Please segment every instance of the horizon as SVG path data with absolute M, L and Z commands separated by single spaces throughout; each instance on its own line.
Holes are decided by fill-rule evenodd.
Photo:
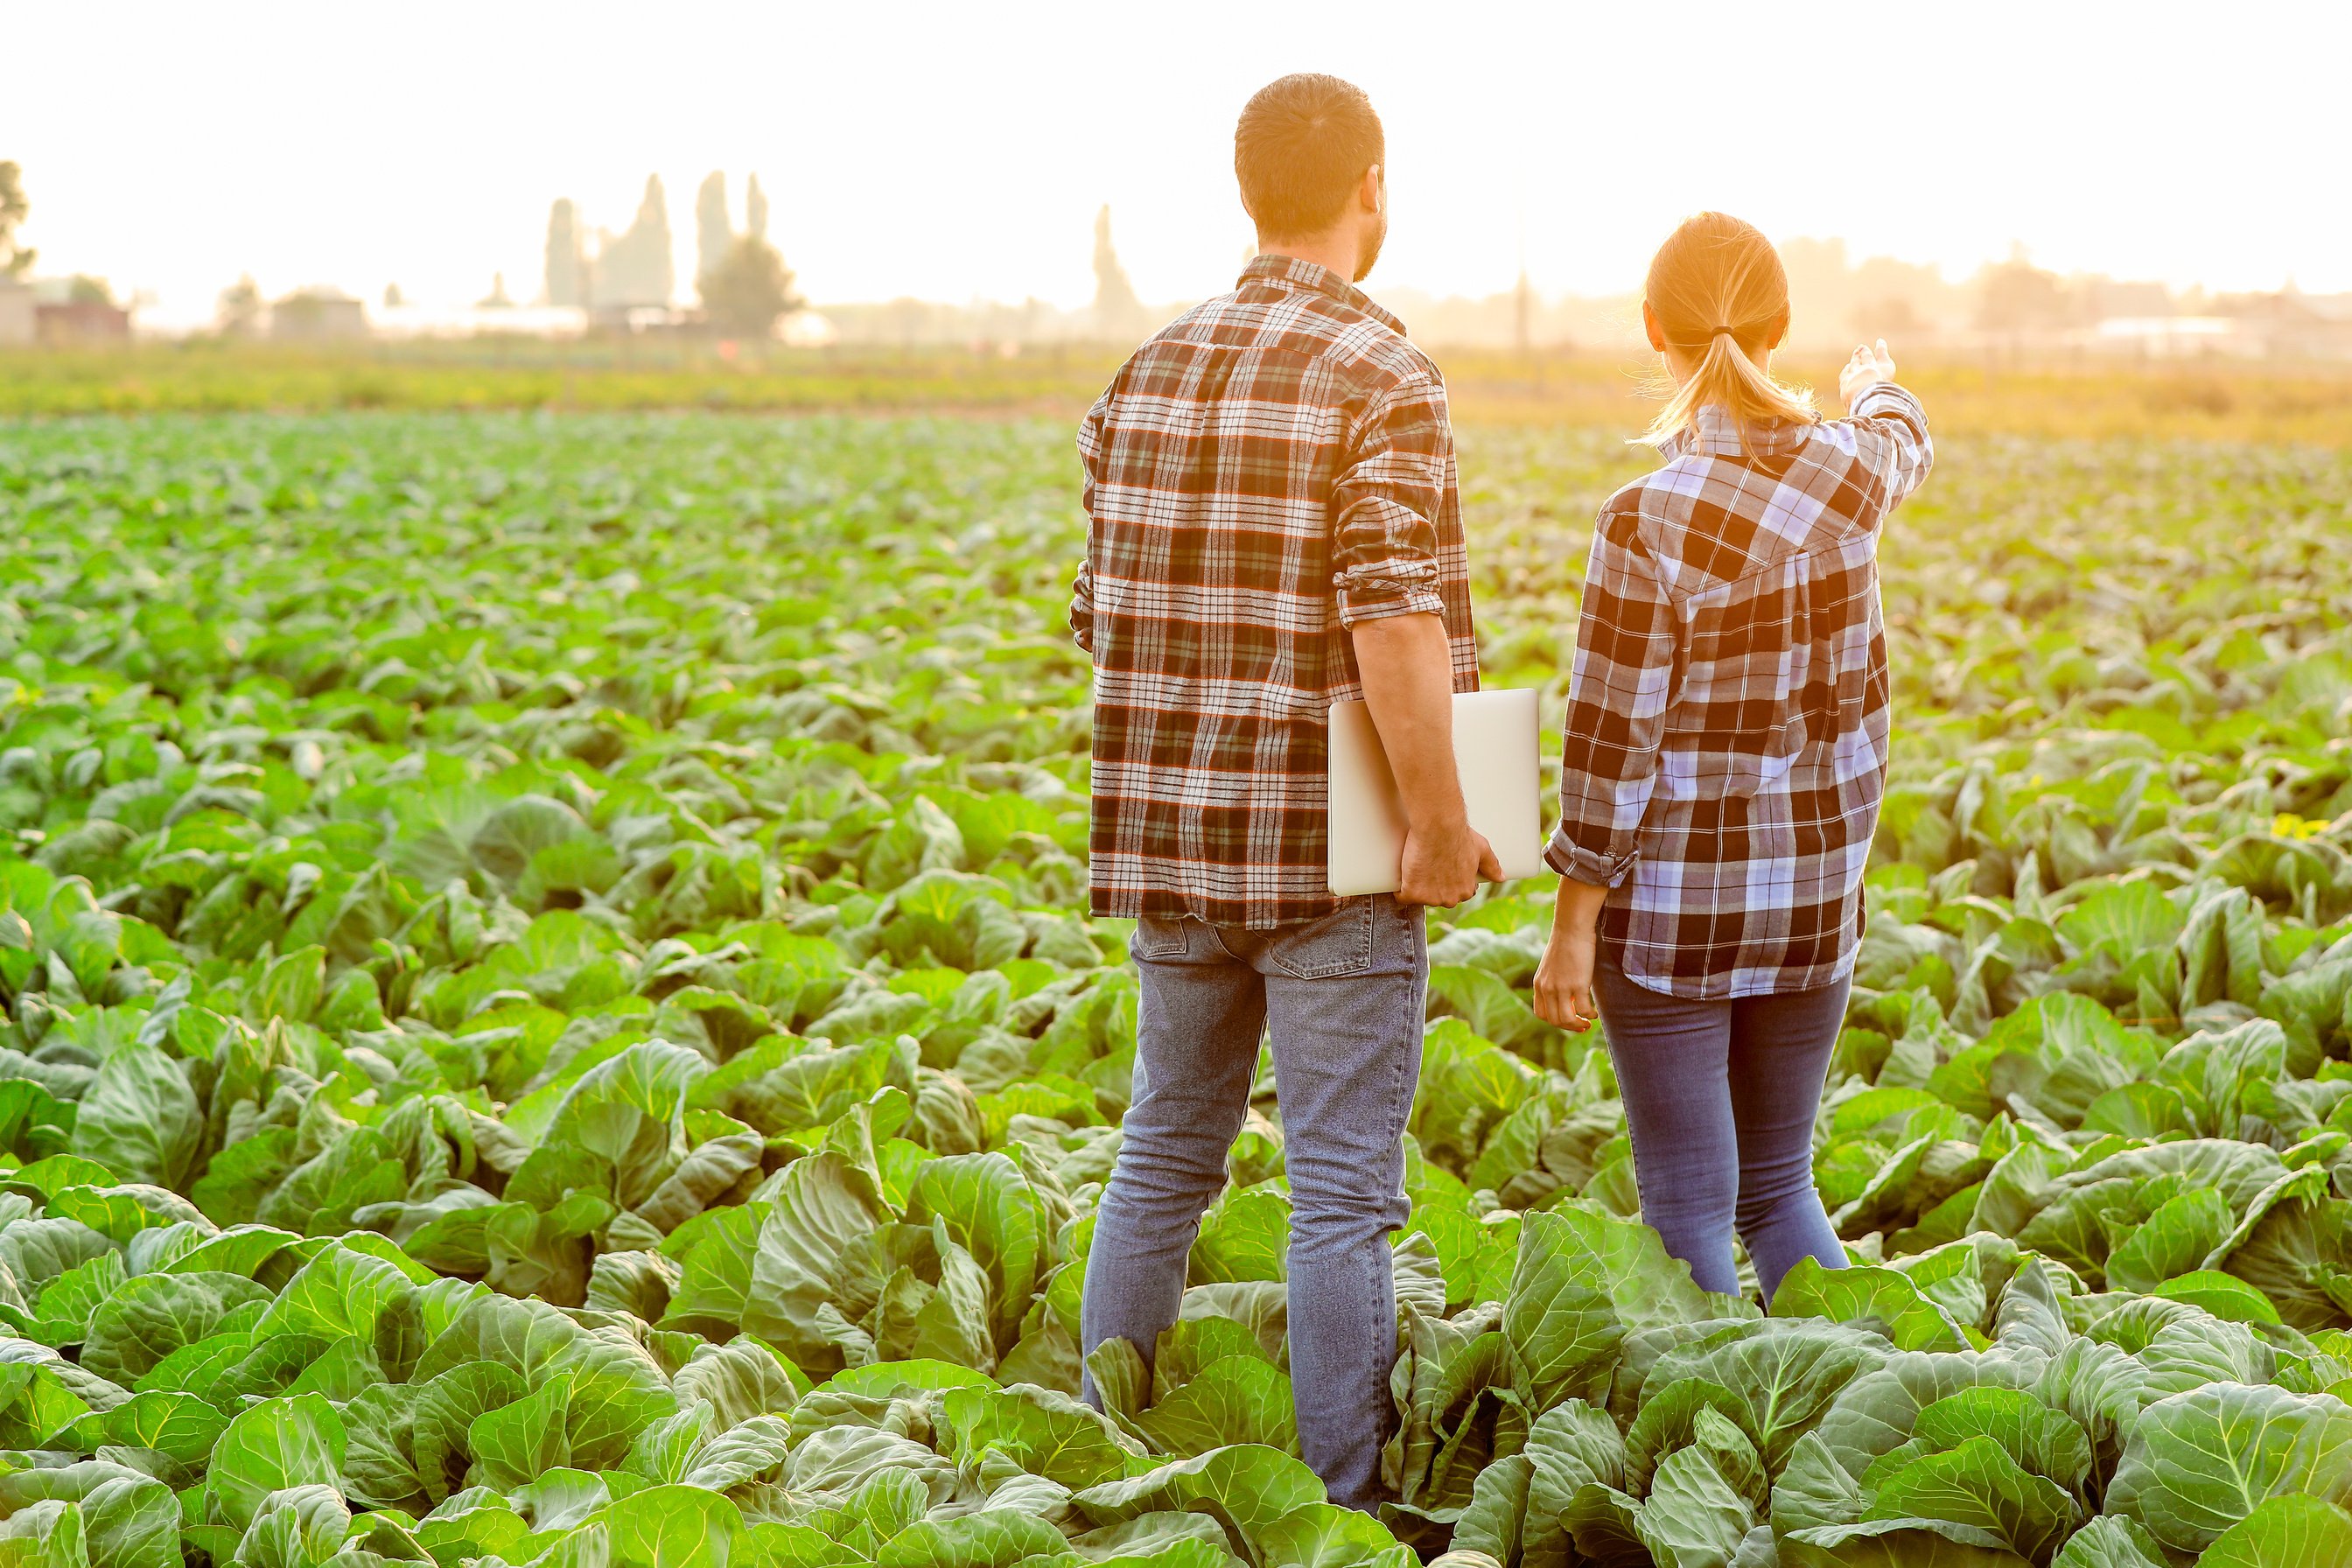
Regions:
M 1252 238 L 1230 184 L 1231 121 L 1250 89 L 1288 68 L 1328 68 L 1363 84 L 1387 121 L 1396 221 L 1371 291 L 1479 300 L 1513 289 L 1523 264 L 1541 299 L 1606 299 L 1635 291 L 1650 248 L 1682 214 L 1709 205 L 1741 213 L 1779 238 L 1840 238 L 1853 261 L 1888 256 L 1960 282 L 2022 244 L 2037 267 L 2227 293 L 2352 290 L 2352 217 L 2306 193 L 2314 161 L 2277 153 L 2326 144 L 2325 62 L 2352 45 L 2352 16 L 2316 5 L 2142 7 L 2129 24 L 2019 5 L 1912 7 L 1874 23 L 1868 38 L 1765 27 L 1726 5 L 1698 6 L 1726 46 L 1680 68 L 1677 111 L 1658 113 L 1637 19 L 1465 6 L 1438 37 L 1404 6 L 1372 6 L 1318 49 L 1224 47 L 1251 35 L 1240 7 L 1107 18 L 1062 3 L 1028 6 L 1018 26 L 924 3 L 880 17 L 689 6 L 665 15 L 666 37 L 731 40 L 720 58 L 617 47 L 635 13 L 614 6 L 411 7 L 397 28 L 278 4 L 184 12 L 135 3 L 113 87 L 142 112 L 90 125 L 82 72 L 29 72 L 0 110 L 0 156 L 22 163 L 40 276 L 86 273 L 155 300 L 148 320 L 194 323 L 245 273 L 270 298 L 321 284 L 377 306 L 389 284 L 417 304 L 467 306 L 488 294 L 496 272 L 518 303 L 538 297 L 549 206 L 570 197 L 589 230 L 625 228 L 649 173 L 664 180 L 681 302 L 693 298 L 695 187 L 720 169 L 740 226 L 746 175 L 759 174 L 773 209 L 768 232 L 818 308 L 896 300 L 1087 302 L 1094 213 L 1108 204 L 1120 258 L 1145 301 L 1195 300 L 1227 288 Z M 48 11 L 16 21 L 16 53 L 28 62 L 87 45 L 73 16 Z M 1125 114 L 1144 58 L 1169 63 L 1164 106 Z M 1728 138 L 1780 135 L 1791 150 L 1727 163 L 1707 157 Z M 2234 35 L 2185 40 L 2166 24 L 2243 17 Z M 1553 58 L 1619 62 L 1558 87 L 1544 68 Z M 1827 110 L 1790 116 L 1782 104 L 1811 91 Z M 1541 198 L 1555 178 L 1585 193 L 1570 203 Z M 1779 88 L 1759 128 L 1749 99 Z M 2282 21 L 2299 40 L 2276 58 Z

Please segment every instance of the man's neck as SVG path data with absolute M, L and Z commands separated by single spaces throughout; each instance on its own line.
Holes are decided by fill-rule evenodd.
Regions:
M 1309 239 L 1272 240 L 1261 236 L 1258 242 L 1259 254 L 1277 255 L 1312 262 L 1327 268 L 1344 281 L 1352 282 L 1356 278 L 1360 247 L 1352 235 L 1327 235 Z

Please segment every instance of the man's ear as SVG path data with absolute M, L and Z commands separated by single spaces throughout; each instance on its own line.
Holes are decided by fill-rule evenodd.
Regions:
M 1643 321 L 1648 342 L 1654 351 L 1664 353 L 1667 347 L 1661 324 L 1651 303 L 1646 299 L 1643 301 L 1642 310 Z
M 1384 169 L 1381 164 L 1375 163 L 1368 167 L 1359 187 L 1359 202 L 1363 210 L 1376 214 L 1381 211 L 1384 201 Z

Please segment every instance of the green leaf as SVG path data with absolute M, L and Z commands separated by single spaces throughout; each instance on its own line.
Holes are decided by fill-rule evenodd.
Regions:
M 239 1568 L 316 1568 L 338 1551 L 352 1525 L 350 1510 L 331 1485 L 301 1485 L 270 1493 L 259 1505 L 234 1558 Z
M 2199 1269 L 2167 1279 L 2149 1292 L 2161 1299 L 2183 1301 L 2199 1307 L 2225 1321 L 2278 1325 L 2283 1321 L 2277 1309 L 2258 1289 L 2231 1275 L 2213 1270 Z
M 1883 1333 L 1902 1351 L 1959 1351 L 1969 1348 L 1957 1325 L 1924 1296 L 1910 1277 L 1893 1269 L 1864 1266 L 1830 1270 L 1810 1257 L 1800 1259 L 1779 1284 L 1769 1307 L 1773 1318 L 1827 1318 Z
M 2352 1453 L 2352 1407 L 2326 1395 L 2296 1395 L 2280 1388 L 2219 1382 L 2158 1400 L 2144 1410 L 2133 1428 L 2106 1496 L 2108 1510 L 2135 1514 L 2168 1549 L 2200 1552 L 2269 1497 L 2309 1493 L 2339 1501 L 2352 1483 L 2345 1470 L 2345 1456 Z
M 1973 1436 L 1990 1438 L 2021 1467 L 2078 1493 L 2090 1477 L 2093 1457 L 2088 1436 L 2074 1420 L 2021 1390 L 1977 1385 L 1939 1399 L 1920 1410 L 1914 1435 L 1935 1449 L 1953 1448 Z
M 1282 1516 L 1323 1499 L 1322 1485 L 1299 1459 L 1264 1446 L 1234 1446 L 1149 1470 L 1140 1475 L 1080 1490 L 1071 1503 L 1096 1525 L 1118 1523 L 1163 1509 L 1207 1513 L 1223 1525 L 1237 1546 L 1244 1546 Z
M 2176 1277 L 2198 1269 L 2206 1257 L 2231 1233 L 2234 1217 L 2226 1200 L 2216 1190 L 2201 1187 L 2178 1195 L 2162 1204 L 2106 1258 L 2106 1277 L 2112 1289 L 2147 1292 Z
M 180 1065 L 153 1047 L 141 1046 L 116 1051 L 100 1064 L 96 1078 L 80 1100 L 71 1142 L 72 1152 L 100 1163 L 127 1180 L 177 1190 L 191 1177 L 204 1131 L 202 1110 Z
M 2352 1561 L 2352 1512 L 2316 1497 L 2298 1496 L 2272 1497 L 2257 1506 L 2250 1515 L 2223 1532 L 2198 1559 L 2197 1568 L 2339 1568 Z
M 95 1310 L 80 1358 L 83 1367 L 126 1386 L 144 1375 L 172 1352 L 210 1336 L 232 1310 L 242 1304 L 268 1302 L 270 1293 L 254 1281 L 222 1272 L 142 1275 L 132 1279 Z
M 1514 1383 L 1525 1407 L 1539 1413 L 1570 1396 L 1604 1401 L 1620 1345 L 1627 1331 L 1676 1321 L 1696 1321 L 1714 1315 L 1707 1296 L 1692 1283 L 1687 1265 L 1667 1255 L 1656 1232 L 1650 1227 L 1573 1208 L 1528 1214 L 1522 1222 L 1519 1250 L 1501 1326 L 1512 1355 Z
M 549 1469 L 569 1464 L 569 1450 L 565 1436 L 572 1378 L 569 1373 L 559 1373 L 524 1398 L 483 1412 L 467 1426 L 465 1444 L 475 1463 L 468 1484 L 484 1484 L 504 1492 L 526 1485 Z
M 950 1439 L 940 1447 L 960 1463 L 976 1468 L 983 1456 L 994 1451 L 1024 1470 L 1076 1490 L 1124 1477 L 1129 1454 L 1107 1418 L 1068 1396 L 1029 1386 L 1008 1389 L 969 1387 L 947 1390 L 940 1405 Z
M 686 1157 L 688 1150 L 683 1120 L 688 1090 L 709 1065 L 693 1051 L 658 1041 L 646 1041 L 589 1068 L 563 1098 L 541 1142 L 548 1146 L 573 1146 L 609 1162 L 615 1173 L 614 1200 L 631 1209 L 648 1199 Z
M 1647 1498 L 1633 1519 L 1633 1531 L 1663 1568 L 1700 1568 L 1701 1564 L 1727 1563 L 1755 1521 L 1753 1503 L 1722 1474 L 1707 1452 L 1696 1446 L 1677 1449 L 1660 1463 Z
M 2074 1534 L 2053 1561 L 2052 1568 L 2168 1568 L 2163 1550 L 2138 1522 L 2123 1516 L 2109 1514 L 2093 1520 Z
M 192 1394 L 159 1390 L 139 1393 L 103 1416 L 108 1440 L 120 1446 L 152 1449 L 191 1467 L 205 1465 L 229 1420 L 207 1402 Z
M 886 1543 L 875 1556 L 875 1568 L 1012 1568 L 1036 1557 L 1062 1558 L 1067 1548 L 1061 1532 L 1044 1521 L 1015 1510 L 994 1509 L 950 1520 L 918 1521 Z
M 333 1486 L 339 1479 L 346 1439 L 344 1426 L 332 1405 L 319 1394 L 263 1400 L 232 1419 L 214 1446 L 206 1484 L 221 1517 L 240 1530 L 249 1527 L 263 1500 L 275 1491 L 310 1485 Z
M 336 1242 L 320 1250 L 289 1280 L 257 1327 L 257 1334 L 297 1333 L 373 1340 L 384 1304 L 409 1287 L 410 1281 L 396 1265 Z
M 742 1530 L 742 1518 L 736 1505 L 722 1495 L 683 1485 L 654 1486 L 613 1502 L 604 1510 L 600 1519 L 610 1535 L 611 1562 L 616 1568 L 727 1568 L 730 1547 Z
M 1163 1452 L 1182 1456 L 1199 1455 L 1232 1444 L 1263 1445 L 1294 1454 L 1299 1453 L 1290 1379 L 1270 1363 L 1256 1356 L 1228 1356 L 1207 1365 L 1171 1392 L 1161 1394 L 1137 1420 L 1143 1433 Z
M 1872 1520 L 1924 1519 L 1944 1521 L 1986 1530 L 2011 1550 L 2035 1562 L 2045 1561 L 2076 1523 L 2074 1504 L 2063 1489 L 2046 1479 L 2028 1473 L 1990 1436 L 1972 1436 L 1946 1451 L 1917 1457 L 1889 1478 L 1872 1500 L 1865 1517 Z
M 1282 1568 L 1412 1568 L 1418 1560 L 1386 1527 L 1367 1513 L 1323 1501 L 1312 1502 L 1278 1518 L 1259 1531 L 1255 1542 L 1264 1563 Z

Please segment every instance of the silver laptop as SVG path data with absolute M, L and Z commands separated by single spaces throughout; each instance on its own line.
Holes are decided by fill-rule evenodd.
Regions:
M 1486 837 L 1507 879 L 1531 876 L 1545 869 L 1540 826 L 1538 693 L 1533 690 L 1491 690 L 1454 696 L 1452 723 L 1455 760 L 1472 828 Z M 1329 710 L 1328 883 L 1334 896 L 1394 892 L 1401 885 L 1405 822 L 1398 789 L 1365 702 L 1335 702 Z

